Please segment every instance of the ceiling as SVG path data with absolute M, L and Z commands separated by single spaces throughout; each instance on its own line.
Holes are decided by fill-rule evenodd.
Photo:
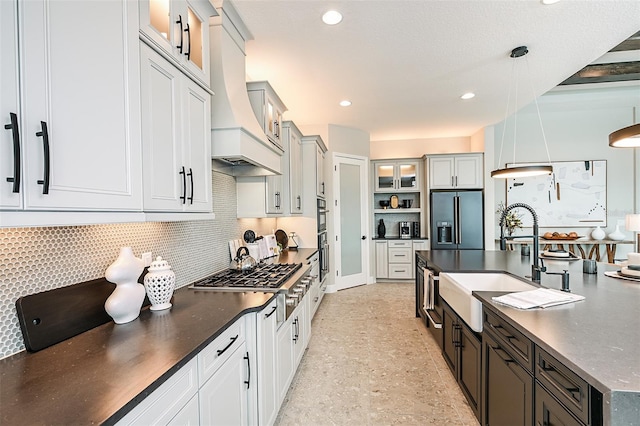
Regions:
M 334 124 L 356 128 L 370 133 L 371 141 L 470 136 L 485 126 L 504 120 L 513 64 L 518 61 L 520 87 L 517 104 L 522 106 L 531 102 L 535 96 L 545 93 L 603 55 L 638 31 L 640 26 L 640 0 L 565 0 L 546 6 L 537 0 L 232 0 L 233 4 L 254 38 L 246 43 L 247 76 L 253 81 L 268 80 L 289 109 L 284 118 L 301 126 Z M 340 11 L 344 17 L 340 25 L 328 26 L 321 21 L 321 15 L 330 8 Z M 509 58 L 510 50 L 521 45 L 529 46 L 529 54 L 520 59 Z M 475 98 L 464 102 L 458 97 L 469 91 L 476 93 Z M 352 100 L 352 107 L 341 107 L 337 104 L 344 99 Z M 630 51 L 632 60 L 640 61 L 640 50 Z

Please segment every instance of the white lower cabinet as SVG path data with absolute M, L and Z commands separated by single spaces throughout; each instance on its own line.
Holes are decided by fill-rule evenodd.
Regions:
M 248 354 L 245 350 L 244 343 L 234 350 L 225 362 L 202 386 L 199 391 L 200 423 L 204 425 L 248 425 L 248 414 L 249 380 L 247 367 L 248 363 Z
M 117 425 L 159 425 L 170 424 L 178 417 L 185 420 L 176 420 L 174 424 L 196 424 L 200 421 L 197 409 L 198 401 L 198 374 L 197 362 L 195 357 L 179 370 L 119 421 Z M 195 403 L 195 414 L 193 405 Z
M 292 380 L 295 372 L 293 344 L 294 328 L 293 321 L 294 317 L 292 314 L 288 320 L 281 325 L 277 332 L 277 376 L 278 398 L 278 407 L 282 404 Z
M 393 240 L 381 241 L 375 241 L 376 265 L 376 278 L 381 279 L 413 279 L 415 275 L 415 250 L 427 250 L 427 240 Z
M 269 425 L 273 424 L 278 413 L 279 405 L 277 381 L 277 373 L 278 369 L 277 360 L 277 315 L 276 300 L 274 299 L 267 307 L 257 314 L 256 318 L 257 322 L 256 330 L 257 356 L 258 415 L 258 424 L 263 425 Z
M 307 293 L 301 302 L 287 320 L 279 325 L 276 299 L 272 300 L 265 308 L 256 313 L 251 313 L 240 318 L 119 421 L 117 425 L 248 425 L 252 424 L 273 425 L 309 341 L 311 333 L 311 294 Z

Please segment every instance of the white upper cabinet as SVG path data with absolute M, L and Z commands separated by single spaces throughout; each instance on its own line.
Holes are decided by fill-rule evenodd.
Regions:
M 138 49 L 138 10 L 135 1 L 109 1 L 89 2 L 32 0 L 32 1 L 0 1 L 0 39 L 2 44 L 0 105 L 3 123 L 0 152 L 0 206 L 3 210 L 90 211 L 142 211 L 142 202 Z
M 203 0 L 140 0 L 140 32 L 142 37 L 149 42 L 155 49 L 163 52 L 171 58 L 174 63 L 184 69 L 206 87 L 210 87 L 209 34 L 208 18 L 218 14 L 209 1 Z
M 479 189 L 483 188 L 483 154 L 479 154 L 439 155 L 428 157 L 429 180 L 429 185 L 430 189 Z
M 272 87 L 267 81 L 260 81 L 256 82 L 246 82 L 250 102 L 255 115 L 261 125 L 268 139 L 274 144 L 283 150 L 282 133 L 283 112 L 287 111 L 286 107 Z
M 303 213 L 303 198 L 302 153 L 301 140 L 302 134 L 292 121 L 288 121 L 283 123 L 283 133 L 282 138 L 285 144 L 285 157 L 288 161 L 288 166 L 285 171 L 288 176 L 289 188 L 289 212 L 294 215 Z
M 142 128 L 144 183 L 144 210 L 151 212 L 210 212 L 212 208 L 211 182 L 210 127 L 210 111 L 211 95 L 188 78 L 176 67 L 145 44 L 140 42 L 141 62 Z
M 420 166 L 420 162 L 416 160 L 400 161 L 376 161 L 374 170 L 375 176 L 374 178 L 375 192 L 416 192 L 420 191 L 420 178 L 419 174 Z

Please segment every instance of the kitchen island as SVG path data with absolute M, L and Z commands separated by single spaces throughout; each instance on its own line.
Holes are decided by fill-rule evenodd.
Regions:
M 605 276 L 603 272 L 619 270 L 616 266 L 602 263 L 598 264 L 598 274 L 591 275 L 582 273 L 582 261 L 553 260 L 544 262 L 550 272 L 560 272 L 566 269 L 570 275 L 570 286 L 573 293 L 585 296 L 585 301 L 548 308 L 525 311 L 511 308 L 496 303 L 490 298 L 501 293 L 483 292 L 473 292 L 474 296 L 483 303 L 483 308 L 500 316 L 538 346 L 556 358 L 603 395 L 603 424 L 620 425 L 640 424 L 640 314 L 640 283 Z M 531 257 L 522 257 L 519 252 L 495 251 L 444 251 L 421 251 L 416 254 L 426 261 L 428 266 L 438 272 L 506 272 L 519 277 L 528 277 L 531 273 Z M 561 289 L 560 276 L 542 274 L 541 285 L 550 288 Z
M 110 322 L 35 353 L 21 352 L 0 361 L 0 424 L 7 425 L 66 424 L 114 424 L 197 355 L 204 348 L 243 315 L 263 309 L 275 297 L 274 293 L 254 292 L 228 292 L 196 291 L 183 287 L 175 291 L 173 306 L 170 310 L 157 312 L 144 309 L 138 319 L 126 324 L 117 325 Z M 307 260 L 317 249 L 301 249 L 297 251 L 284 251 L 278 259 L 279 263 L 304 263 L 291 279 L 308 271 Z

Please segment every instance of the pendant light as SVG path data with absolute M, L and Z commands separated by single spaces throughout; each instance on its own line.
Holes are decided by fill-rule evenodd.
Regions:
M 534 99 L 540 125 L 542 131 L 542 135 L 547 155 L 548 165 L 518 165 L 516 162 L 516 130 L 514 125 L 513 148 L 513 162 L 512 166 L 494 170 L 490 173 L 492 178 L 518 178 L 545 175 L 550 175 L 553 171 L 551 164 L 548 148 L 538 105 L 537 98 L 532 86 L 532 93 L 534 93 Z M 502 154 L 506 129 L 506 125 L 509 109 L 511 94 L 511 87 L 510 87 L 505 116 L 499 159 L 497 164 L 501 164 Z M 528 53 L 528 49 L 525 45 L 514 48 L 511 52 L 510 57 L 516 59 L 524 56 Z M 516 81 L 516 94 L 514 120 L 517 120 L 517 78 Z M 515 68 L 515 60 L 512 69 L 512 81 Z
M 640 147 L 640 123 L 617 130 L 609 135 L 609 146 L 617 148 L 635 148 Z

